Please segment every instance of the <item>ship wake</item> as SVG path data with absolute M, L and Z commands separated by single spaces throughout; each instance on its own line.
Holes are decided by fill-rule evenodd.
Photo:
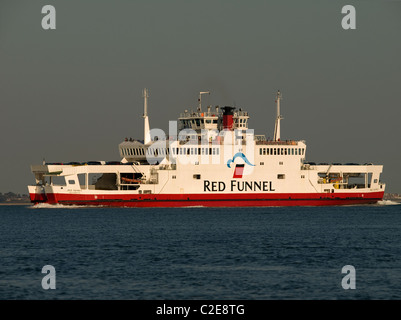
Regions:
M 103 207 L 98 205 L 94 206 L 87 205 L 83 206 L 77 205 L 72 205 L 54 204 L 43 203 L 39 203 L 30 207 L 30 208 L 35 209 L 79 209 L 92 207 L 95 208 Z
M 399 202 L 391 200 L 380 200 L 382 201 L 378 201 L 377 204 L 378 205 L 397 205 L 401 204 L 401 202 Z

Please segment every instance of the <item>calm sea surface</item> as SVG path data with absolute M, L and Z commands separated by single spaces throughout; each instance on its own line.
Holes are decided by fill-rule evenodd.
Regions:
M 313 207 L 279 208 L 192 208 L 170 209 L 96 208 L 0 206 L 0 299 L 244 299 L 248 300 L 283 299 L 401 299 L 401 205 L 390 205 L 380 205 L 318 208 Z M 43 290 L 41 280 L 47 275 L 41 272 L 44 265 L 53 265 L 56 272 L 56 289 Z M 346 274 L 341 272 L 344 265 L 353 265 L 356 271 L 356 289 L 344 290 L 341 283 Z

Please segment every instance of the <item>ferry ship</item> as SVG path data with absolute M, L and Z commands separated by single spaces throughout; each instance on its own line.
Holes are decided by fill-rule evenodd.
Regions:
M 376 203 L 383 198 L 385 186 L 380 180 L 383 165 L 345 163 L 315 163 L 306 161 L 306 143 L 302 140 L 282 140 L 280 130 L 282 116 L 280 110 L 281 92 L 277 91 L 275 105 L 277 112 L 272 140 L 264 135 L 256 135 L 248 128 L 249 114 L 241 108 L 229 106 L 209 106 L 202 110 L 202 97 L 211 92 L 200 92 L 196 111 L 185 110 L 176 121 L 170 121 L 168 135 L 159 129 L 150 129 L 148 111 L 149 90 L 143 89 L 144 103 L 144 140 L 126 139 L 119 144 L 120 161 L 99 161 L 56 163 L 44 163 L 30 166 L 37 183 L 28 186 L 31 202 L 36 205 L 41 203 L 84 206 L 147 207 L 183 207 L 202 206 L 206 207 L 297 206 L 319 206 L 365 204 Z

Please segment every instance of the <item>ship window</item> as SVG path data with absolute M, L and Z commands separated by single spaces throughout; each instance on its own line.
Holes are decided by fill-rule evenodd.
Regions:
M 176 175 L 172 175 L 172 179 L 176 179 Z
M 206 120 L 206 124 L 211 124 L 212 120 Z
M 281 148 L 281 155 L 284 155 L 284 150 L 285 149 Z
M 219 155 L 219 148 L 216 149 L 216 154 Z
M 215 148 L 212 148 L 212 155 L 215 155 Z
M 266 154 L 269 155 L 269 148 L 266 149 Z
M 260 148 L 260 155 L 262 155 L 262 148 Z
M 274 148 L 274 155 L 278 154 L 276 152 L 276 148 Z
M 287 155 L 287 148 L 284 149 L 284 154 Z
M 217 119 L 212 121 L 214 122 L 212 123 L 217 124 L 218 123 Z
M 211 156 L 212 152 L 212 148 L 209 148 L 209 153 Z
M 49 182 L 50 184 L 55 185 L 62 186 L 66 186 L 66 181 L 64 176 L 49 176 L 51 177 L 46 177 L 50 179 L 51 183 Z
M 200 156 L 201 152 L 201 148 L 198 148 L 198 153 Z
M 81 187 L 82 188 L 86 188 L 86 174 L 78 174 L 78 180 Z
M 195 174 L 194 173 L 193 178 L 198 180 L 201 179 L 201 175 L 199 174 Z
M 270 148 L 270 155 L 273 155 L 273 148 Z
M 88 176 L 89 189 L 102 190 L 117 190 L 117 184 L 116 186 L 117 178 L 117 174 L 113 173 L 89 173 Z
M 277 179 L 285 179 L 285 174 L 278 174 L 277 177 Z
M 75 180 L 68 180 L 68 184 L 75 184 Z
M 294 155 L 294 148 L 291 148 L 291 155 Z
M 305 177 L 305 175 L 301 175 L 301 178 L 304 179 Z
M 281 161 L 280 160 L 279 165 L 283 165 L 283 162 Z
M 260 165 L 264 165 L 264 162 L 260 162 Z
M 263 155 L 266 155 L 266 148 L 263 148 Z
M 295 148 L 295 155 L 297 155 L 297 150 L 299 149 Z

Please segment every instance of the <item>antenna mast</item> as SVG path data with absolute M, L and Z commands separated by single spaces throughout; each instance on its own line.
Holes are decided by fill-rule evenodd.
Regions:
M 146 89 L 143 89 L 142 95 L 144 99 L 144 112 L 143 116 L 144 120 L 144 144 L 147 144 L 151 142 L 150 130 L 149 125 L 149 120 L 147 112 L 148 106 L 149 90 L 145 88 Z
M 280 91 L 278 91 L 276 97 L 277 111 L 277 115 L 275 123 L 275 128 L 273 141 L 280 141 L 280 120 L 284 118 L 280 115 L 280 101 L 282 97 Z
M 199 93 L 198 104 L 198 111 L 201 111 L 201 98 L 202 94 L 210 94 L 210 92 L 208 91 L 206 92 L 201 92 Z

